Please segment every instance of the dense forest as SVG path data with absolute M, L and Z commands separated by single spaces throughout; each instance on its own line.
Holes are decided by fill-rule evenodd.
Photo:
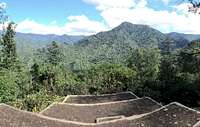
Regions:
M 40 111 L 53 102 L 58 101 L 70 94 L 101 94 L 127 91 L 131 91 L 141 97 L 148 96 L 164 104 L 176 101 L 191 107 L 200 107 L 200 40 L 185 41 L 184 39 L 176 40 L 148 26 L 142 25 L 134 25 L 130 23 L 124 23 L 110 31 L 104 32 L 84 38 L 73 44 L 69 44 L 52 41 L 42 46 L 38 46 L 32 47 L 24 46 L 20 48 L 20 42 L 15 42 L 15 33 L 16 24 L 11 21 L 3 31 L 0 42 L 0 103 L 4 103 L 12 105 L 20 109 L 36 112 Z M 1 11 L 1 23 L 5 17 Z

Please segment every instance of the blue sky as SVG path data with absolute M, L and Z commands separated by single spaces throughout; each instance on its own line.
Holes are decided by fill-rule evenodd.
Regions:
M 66 34 L 77 35 L 81 34 L 88 35 L 94 34 L 101 31 L 105 31 L 113 28 L 125 21 L 131 22 L 135 24 L 145 24 L 155 28 L 163 32 L 170 32 L 174 31 L 177 32 L 199 34 L 200 32 L 200 28 L 194 26 L 200 26 L 198 19 L 200 22 L 200 16 L 189 13 L 186 11 L 189 5 L 188 3 L 180 2 L 173 0 L 1 0 L 1 3 L 6 3 L 6 9 L 7 13 L 10 17 L 10 19 L 14 21 L 18 24 L 17 31 L 27 33 L 50 34 Z
M 79 0 L 4 0 L 3 2 L 7 3 L 7 12 L 14 21 L 19 22 L 25 19 L 30 18 L 28 19 L 33 19 L 41 23 L 47 24 L 51 22 L 52 21 L 56 20 L 60 25 L 64 25 L 64 24 L 66 21 L 67 16 L 74 15 L 79 15 L 84 14 L 91 18 L 92 19 L 98 20 L 102 18 L 98 15 L 98 11 L 92 6 L 84 3 L 83 1 Z

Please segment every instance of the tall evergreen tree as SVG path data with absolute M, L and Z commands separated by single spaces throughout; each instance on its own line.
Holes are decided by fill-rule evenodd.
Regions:
M 9 23 L 7 28 L 4 32 L 1 42 L 1 65 L 2 63 L 1 67 L 8 69 L 9 69 L 15 65 L 17 57 L 16 48 L 15 39 L 14 41 L 15 33 L 15 28 L 16 26 L 14 22 L 10 22 L 12 23 Z
M 62 60 L 63 54 L 60 47 L 59 46 L 54 40 L 47 48 L 47 60 L 50 64 L 55 65 L 61 64 L 60 63 Z
M 161 51 L 163 52 L 161 52 L 163 56 L 164 55 L 169 55 L 174 51 L 176 46 L 174 40 L 173 40 L 170 38 L 168 36 L 162 44 L 161 50 L 162 49 Z
M 32 90 L 38 92 L 40 89 L 38 85 L 40 84 L 39 79 L 39 75 L 40 77 L 39 72 L 39 65 L 36 63 L 34 63 L 31 67 L 31 72 L 30 70 L 32 80 L 31 78 Z
M 162 52 L 161 65 L 159 69 L 160 69 L 160 73 L 159 78 L 161 81 L 167 83 L 165 84 L 170 84 L 175 77 L 177 69 L 176 66 L 177 63 L 176 60 L 177 59 L 175 54 L 173 54 L 174 48 L 176 47 L 174 42 L 171 38 L 167 37 L 165 41 L 163 43 Z

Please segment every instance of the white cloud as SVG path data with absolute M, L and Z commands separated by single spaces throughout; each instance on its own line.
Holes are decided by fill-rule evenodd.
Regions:
M 58 26 L 56 21 L 53 21 L 48 24 L 49 25 L 42 24 L 30 19 L 26 19 L 18 23 L 16 31 L 17 30 L 18 32 L 29 33 L 46 34 L 56 34 L 63 35 L 61 34 L 79 35 L 89 35 L 94 34 L 101 31 L 105 30 L 106 28 L 103 23 L 101 23 L 97 21 L 90 20 L 89 18 L 84 15 L 79 15 L 81 16 L 70 16 L 69 15 L 68 20 L 65 25 L 61 26 Z
M 84 33 L 86 35 L 94 34 L 98 32 L 106 30 L 106 26 L 104 24 L 97 21 L 90 20 L 89 18 L 84 15 L 79 15 L 81 16 L 69 16 L 68 19 L 69 23 L 66 24 L 65 27 L 67 31 L 67 33 L 73 34 L 77 34 L 76 35 Z
M 64 31 L 61 30 L 63 29 L 55 25 L 47 25 L 41 24 L 33 20 L 29 19 L 26 19 L 22 21 L 23 22 L 18 23 L 17 28 L 16 30 L 20 32 L 27 33 L 32 33 L 45 34 L 49 34 L 56 33 L 60 34 Z
M 188 8 L 187 4 L 184 3 L 180 5 L 174 6 L 172 7 L 173 11 L 163 10 L 158 11 L 151 8 L 147 6 L 148 4 L 147 0 L 140 0 L 136 2 L 137 1 L 132 0 L 134 3 L 132 7 L 128 6 L 120 7 L 116 6 L 119 4 L 114 2 L 113 5 L 104 9 L 99 10 L 102 17 L 109 26 L 111 28 L 115 27 L 121 23 L 125 21 L 127 21 L 136 24 L 144 24 L 149 25 L 163 32 L 180 32 L 196 34 L 200 34 L 200 16 L 190 13 L 187 12 Z M 105 3 L 98 0 L 86 0 L 88 1 L 92 1 L 93 3 L 97 2 L 99 4 L 93 4 L 95 5 L 97 9 L 101 6 L 105 6 Z M 125 5 L 131 1 L 122 0 L 125 2 L 123 4 Z
M 98 32 L 107 30 L 115 27 L 125 21 L 130 22 L 134 24 L 144 24 L 149 25 L 163 32 L 178 32 L 196 34 L 200 34 L 200 16 L 196 14 L 188 13 L 188 9 L 189 3 L 184 3 L 175 6 L 171 6 L 171 11 L 165 10 L 161 10 L 159 11 L 149 7 L 148 4 L 148 0 L 116 0 L 118 1 L 110 0 L 82 0 L 85 2 L 94 6 L 99 12 L 103 19 L 103 21 L 97 21 L 89 19 L 86 15 L 72 16 L 68 16 L 66 23 L 62 26 L 56 25 L 59 24 L 55 21 L 51 22 L 47 25 L 39 23 L 33 20 L 27 19 L 23 21 L 18 24 L 17 31 L 29 33 L 52 34 L 62 34 L 81 35 L 79 34 L 85 35 L 89 35 L 94 34 Z M 162 1 L 169 2 L 169 0 L 157 0 Z
M 171 1 L 169 0 L 162 0 L 162 1 L 165 5 L 169 5 L 167 4 Z
M 97 6 L 95 7 L 99 10 L 105 10 L 111 8 L 130 8 L 134 6 L 135 4 L 135 0 L 82 0 L 85 2 L 89 4 L 93 4 L 91 5 Z

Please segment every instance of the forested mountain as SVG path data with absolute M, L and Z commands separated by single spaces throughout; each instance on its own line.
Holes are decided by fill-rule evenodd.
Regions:
M 129 57 L 133 49 L 140 48 L 157 48 L 163 51 L 167 50 L 165 45 L 171 45 L 170 49 L 183 48 L 190 42 L 185 39 L 185 40 L 181 38 L 180 39 L 175 36 L 170 36 L 170 37 L 165 34 L 161 33 L 161 32 L 146 25 L 139 25 L 126 22 L 125 22 L 123 23 L 117 27 L 109 31 L 103 32 L 98 33 L 98 34 L 86 37 L 78 42 L 74 47 L 75 50 L 77 55 L 73 55 L 77 61 L 71 61 L 74 65 L 82 63 L 84 66 L 90 64 L 105 63 L 125 63 L 127 58 Z M 68 58 L 68 63 L 69 61 L 72 58 Z M 71 51 L 74 48 L 70 48 Z M 69 52 L 69 49 L 66 51 Z M 69 54 L 68 56 L 65 57 L 69 57 Z M 71 54 L 70 57 L 72 56 Z
M 79 43 L 82 46 L 86 45 L 107 44 L 111 45 L 115 43 L 119 43 L 123 44 L 128 43 L 132 46 L 137 47 L 142 47 L 156 46 L 160 48 L 162 48 L 164 43 L 170 39 L 170 41 L 173 41 L 175 47 L 173 48 L 182 48 L 186 46 L 189 43 L 194 40 L 200 39 L 200 35 L 184 34 L 172 32 L 173 33 L 166 34 L 162 33 L 159 31 L 146 25 L 133 24 L 128 22 L 125 22 L 123 23 L 117 27 L 109 31 L 105 32 L 98 33 L 98 34 L 87 37 L 79 41 Z
M 186 36 L 183 34 L 173 32 L 165 35 L 167 35 L 167 36 L 177 42 L 177 44 L 176 42 L 177 48 L 182 48 L 186 46 L 186 45 L 190 43 L 190 41 L 187 37 L 186 39 Z
M 180 48 L 184 47 L 189 43 L 194 40 L 200 39 L 200 35 L 184 34 L 178 33 L 172 32 L 174 33 L 165 34 L 161 33 L 161 32 L 146 25 L 142 25 L 127 23 L 129 22 L 125 22 L 123 23 L 117 27 L 109 31 L 105 32 L 101 32 L 95 35 L 89 36 L 81 36 L 59 35 L 48 34 L 50 35 L 33 34 L 17 33 L 15 38 L 17 45 L 18 52 L 19 51 L 23 51 L 22 55 L 26 50 L 30 51 L 30 49 L 34 50 L 39 48 L 44 47 L 50 43 L 50 42 L 55 41 L 62 44 L 76 44 L 82 47 L 86 47 L 98 49 L 102 46 L 105 47 L 105 45 L 112 47 L 114 46 L 116 49 L 116 45 L 120 46 L 124 48 L 146 47 L 153 46 L 158 47 L 162 49 L 165 44 L 166 39 L 167 39 L 173 42 L 174 48 Z
M 33 52 L 37 49 L 45 47 L 53 41 L 58 42 L 58 43 L 66 45 L 71 44 L 77 43 L 77 42 L 85 37 L 80 35 L 80 36 L 62 35 L 58 35 L 50 34 L 46 35 L 38 34 L 31 34 L 21 33 L 17 32 L 15 36 L 15 40 L 17 44 L 17 51 L 20 56 L 26 57 L 26 58 L 31 56 Z
M 125 22 L 123 23 L 117 27 L 109 31 L 105 32 L 101 32 L 95 35 L 89 36 L 81 36 L 83 35 L 77 36 L 65 35 L 61 35 L 47 34 L 49 35 L 36 34 L 16 33 L 16 37 L 15 38 L 17 43 L 19 47 L 23 47 L 20 45 L 27 46 L 25 45 L 30 46 L 30 45 L 35 48 L 39 47 L 44 46 L 53 41 L 60 42 L 58 43 L 70 44 L 79 43 L 83 46 L 89 44 L 96 44 L 94 43 L 103 44 L 108 44 L 110 45 L 116 42 L 119 43 L 128 43 L 133 46 L 136 47 L 143 47 L 151 45 L 158 46 L 162 46 L 163 41 L 168 37 L 172 39 L 174 42 L 177 48 L 179 48 L 183 47 L 189 43 L 190 42 L 194 40 L 200 39 L 200 35 L 186 34 L 178 33 L 174 32 L 166 34 L 161 33 L 161 32 L 146 25 L 142 25 L 127 23 L 129 22 Z
M 86 66 L 85 65 L 105 63 L 125 63 L 127 58 L 129 57 L 133 49 L 140 47 L 145 47 L 143 48 L 151 47 L 155 48 L 160 47 L 160 46 L 166 39 L 166 35 L 148 26 L 144 25 L 136 25 L 126 22 L 123 23 L 117 27 L 109 31 L 105 32 L 98 33 L 98 34 L 87 37 L 81 40 L 75 45 L 76 51 L 79 51 L 81 55 L 77 56 L 78 61 L 73 64 L 76 65 L 76 63 L 83 63 L 85 68 Z
M 198 34 L 186 34 L 173 32 L 171 33 L 166 34 L 167 36 L 173 39 L 177 42 L 177 46 L 181 48 L 182 47 L 183 47 L 188 44 L 192 41 L 200 39 L 200 35 Z
M 136 25 L 126 22 L 125 22 L 123 23 L 117 27 L 109 31 L 105 32 L 98 33 L 98 34 L 87 37 L 82 40 L 80 40 L 78 44 L 82 45 L 80 46 L 95 45 L 105 45 L 103 44 L 110 45 L 110 46 L 117 43 L 123 45 L 123 44 L 127 44 L 134 47 L 147 47 L 151 45 L 153 46 L 157 46 L 161 44 L 166 38 L 165 34 L 162 33 L 146 25 Z
M 39 48 L 43 48 L 47 45 L 52 41 L 60 42 L 63 51 L 66 59 L 64 60 L 66 65 L 71 66 L 72 68 L 80 70 L 91 66 L 92 65 L 102 63 L 126 63 L 126 60 L 130 55 L 133 49 L 140 48 L 158 48 L 162 50 L 162 51 L 166 50 L 166 45 L 170 45 L 172 49 L 181 48 L 185 47 L 190 41 L 186 40 L 182 35 L 177 33 L 165 34 L 161 32 L 146 25 L 141 25 L 125 22 L 117 27 L 109 31 L 103 32 L 93 35 L 87 37 L 81 36 L 69 36 L 65 35 L 61 36 L 53 35 L 47 35 L 25 34 L 17 33 L 16 37 L 17 43 L 18 53 L 26 59 L 32 57 L 27 56 L 32 56 L 34 51 Z M 69 42 L 66 46 L 65 42 Z M 70 44 L 75 43 L 75 46 Z

